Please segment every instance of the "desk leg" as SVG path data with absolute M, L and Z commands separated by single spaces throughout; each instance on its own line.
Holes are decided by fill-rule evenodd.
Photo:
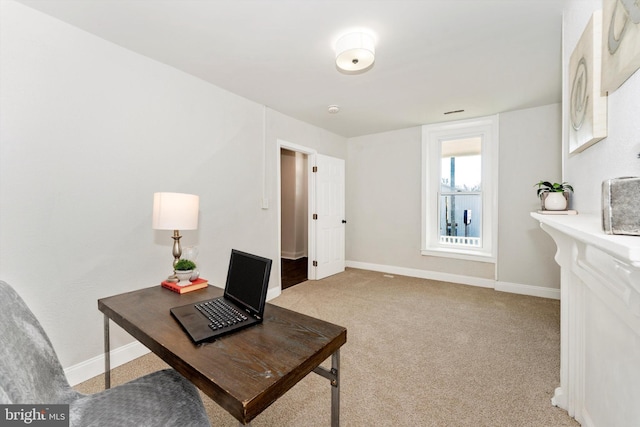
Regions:
M 314 372 L 323 377 L 329 379 L 332 387 L 331 396 L 331 423 L 332 427 L 339 427 L 340 399 L 339 363 L 340 355 L 340 350 L 338 349 L 332 356 L 332 367 L 330 371 L 320 366 L 315 368 Z
M 339 368 L 340 350 L 338 349 L 332 356 L 332 371 L 335 375 L 335 379 L 331 383 L 332 387 L 331 402 L 331 423 L 332 427 L 339 427 L 340 400 L 340 396 L 339 391 L 340 391 Z
M 110 389 L 111 385 L 110 368 L 110 346 L 109 323 L 109 318 L 104 314 L 104 347 L 105 369 L 105 389 Z

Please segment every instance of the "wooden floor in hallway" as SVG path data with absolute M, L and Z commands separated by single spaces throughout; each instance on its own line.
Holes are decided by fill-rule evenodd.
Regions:
M 308 257 L 303 257 L 295 260 L 281 258 L 281 268 L 282 290 L 303 282 L 307 280 Z

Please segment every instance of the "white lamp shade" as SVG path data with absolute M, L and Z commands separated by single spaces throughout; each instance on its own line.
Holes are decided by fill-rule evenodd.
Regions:
M 199 196 L 189 194 L 160 192 L 154 194 L 152 228 L 159 230 L 192 230 L 197 229 L 198 223 L 199 201 Z
M 361 32 L 354 32 L 343 35 L 336 43 L 336 65 L 341 69 L 347 71 L 358 71 L 363 70 L 371 66 L 375 59 L 375 44 L 374 39 L 371 35 Z

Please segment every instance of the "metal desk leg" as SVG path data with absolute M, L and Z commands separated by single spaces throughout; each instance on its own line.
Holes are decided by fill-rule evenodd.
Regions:
M 111 384 L 110 369 L 110 347 L 109 324 L 109 318 L 104 314 L 104 347 L 105 369 L 105 389 L 110 389 Z
M 331 404 L 331 419 L 332 427 L 339 427 L 340 401 L 340 392 L 339 368 L 340 350 L 338 349 L 332 356 L 332 371 L 335 375 L 335 380 L 331 382 L 332 387 Z
M 339 390 L 340 392 L 339 369 L 340 350 L 338 348 L 332 356 L 332 367 L 330 371 L 320 366 L 315 368 L 314 372 L 330 380 L 332 388 L 331 395 L 331 423 L 332 427 L 339 427 L 340 399 Z

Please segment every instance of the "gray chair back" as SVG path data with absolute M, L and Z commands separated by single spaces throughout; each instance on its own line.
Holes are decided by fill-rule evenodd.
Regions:
M 0 280 L 0 404 L 42 404 L 69 403 L 80 395 L 70 387 L 58 358 L 45 332 L 34 315 L 14 289 L 5 282 Z

